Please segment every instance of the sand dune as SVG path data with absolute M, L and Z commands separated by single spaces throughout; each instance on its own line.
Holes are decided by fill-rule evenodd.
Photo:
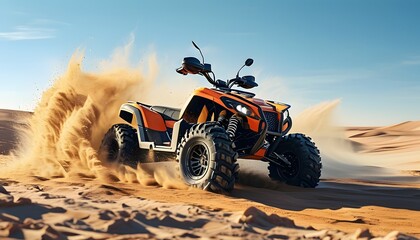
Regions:
M 81 175 L 70 177 L 43 177 L 36 174 L 16 175 L 1 179 L 0 196 L 0 237 L 35 239 L 83 239 L 87 238 L 96 239 L 165 239 L 170 238 L 187 239 L 194 238 L 237 239 L 319 238 L 339 239 L 372 238 L 379 235 L 387 239 L 413 239 L 420 236 L 420 225 L 417 221 L 420 217 L 420 185 L 419 178 L 402 174 L 385 178 L 356 178 L 324 179 L 316 189 L 303 189 L 288 186 L 269 180 L 266 175 L 266 164 L 241 161 L 240 182 L 230 196 L 215 194 L 194 189 L 180 189 L 175 186 L 165 188 L 155 180 L 150 184 L 122 181 L 106 183 L 99 179 Z M 365 128 L 349 129 L 346 135 L 351 135 L 350 139 L 361 143 L 365 149 L 360 150 L 365 153 L 375 139 L 377 143 L 399 130 L 399 137 L 411 136 L 419 124 L 408 123 L 388 128 Z M 19 143 L 15 129 L 10 127 L 16 120 L 17 112 L 5 111 L 1 110 L 0 124 L 5 130 L 0 137 L 0 151 L 9 152 Z M 162 171 L 174 169 L 173 163 L 161 163 L 144 166 L 144 174 L 152 174 L 158 169 Z M 353 168 L 344 168 L 343 171 L 357 171 L 367 168 L 366 172 L 372 172 L 366 166 L 353 166 Z M 0 155 L 3 163 L 7 165 L 13 158 L 7 155 Z M 394 131 L 389 134 L 371 134 L 375 132 Z M 409 165 L 414 172 L 419 165 Z M 386 144 L 402 144 L 397 141 L 391 142 Z M 369 151 L 368 155 L 378 153 Z
M 11 152 L 16 145 L 17 140 L 17 136 L 15 128 L 25 125 L 27 118 L 30 113 L 26 112 L 0 109 L 0 146 L 0 154 L 7 155 Z
M 412 121 L 386 127 L 356 128 L 350 128 L 347 130 L 347 134 L 351 140 L 360 144 L 359 152 L 367 154 L 369 156 L 376 156 L 379 162 L 372 161 L 375 165 L 380 165 L 399 170 L 416 175 L 420 172 L 420 121 Z
M 353 140 L 362 143 L 366 143 L 365 150 L 368 152 L 388 152 L 395 153 L 401 151 L 420 151 L 420 121 L 413 121 L 411 122 L 406 122 L 392 126 L 387 127 L 367 128 L 369 129 L 357 128 L 352 128 L 348 129 L 349 133 L 354 133 L 349 137 Z M 354 132 L 359 132 L 355 134 Z

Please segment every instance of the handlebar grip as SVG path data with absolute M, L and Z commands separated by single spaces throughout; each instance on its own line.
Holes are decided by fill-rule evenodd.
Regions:
M 183 75 L 187 75 L 189 73 L 182 67 L 180 67 L 176 69 L 176 72 Z

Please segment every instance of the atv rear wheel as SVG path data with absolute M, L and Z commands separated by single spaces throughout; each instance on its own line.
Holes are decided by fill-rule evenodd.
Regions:
M 138 146 L 139 146 L 138 141 L 136 130 L 129 125 L 125 124 L 114 124 L 108 131 L 104 136 L 99 151 L 99 156 L 101 160 L 107 163 L 119 163 L 126 164 L 135 168 L 137 164 L 137 160 L 136 158 Z
M 319 151 L 310 138 L 302 134 L 290 134 L 283 137 L 277 148 L 274 151 L 273 155 L 277 155 L 283 157 L 289 161 L 290 165 L 284 163 L 279 160 L 280 165 L 270 162 L 268 167 L 269 173 L 269 177 L 274 180 L 278 180 L 290 185 L 299 186 L 307 188 L 313 188 L 317 186 L 320 178 L 322 165 Z
M 198 188 L 215 192 L 228 192 L 232 191 L 238 174 L 239 166 L 236 162 L 237 158 L 237 154 L 232 148 L 232 144 L 225 130 L 218 123 L 212 122 L 210 123 L 204 123 L 195 125 L 188 130 L 182 139 L 177 152 L 177 160 L 179 164 L 180 175 L 188 185 Z

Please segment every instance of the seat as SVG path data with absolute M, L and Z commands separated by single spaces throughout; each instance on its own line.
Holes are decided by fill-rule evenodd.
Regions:
M 180 116 L 180 113 L 181 109 L 168 107 L 162 106 L 152 106 L 150 109 L 157 112 L 161 114 L 165 121 L 166 120 L 175 120 L 175 121 L 179 120 Z

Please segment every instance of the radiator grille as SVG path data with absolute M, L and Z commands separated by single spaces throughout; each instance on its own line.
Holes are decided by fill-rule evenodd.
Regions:
M 274 112 L 264 112 L 264 115 L 266 119 L 268 127 L 268 131 L 277 132 L 279 131 L 279 126 L 278 113 Z

